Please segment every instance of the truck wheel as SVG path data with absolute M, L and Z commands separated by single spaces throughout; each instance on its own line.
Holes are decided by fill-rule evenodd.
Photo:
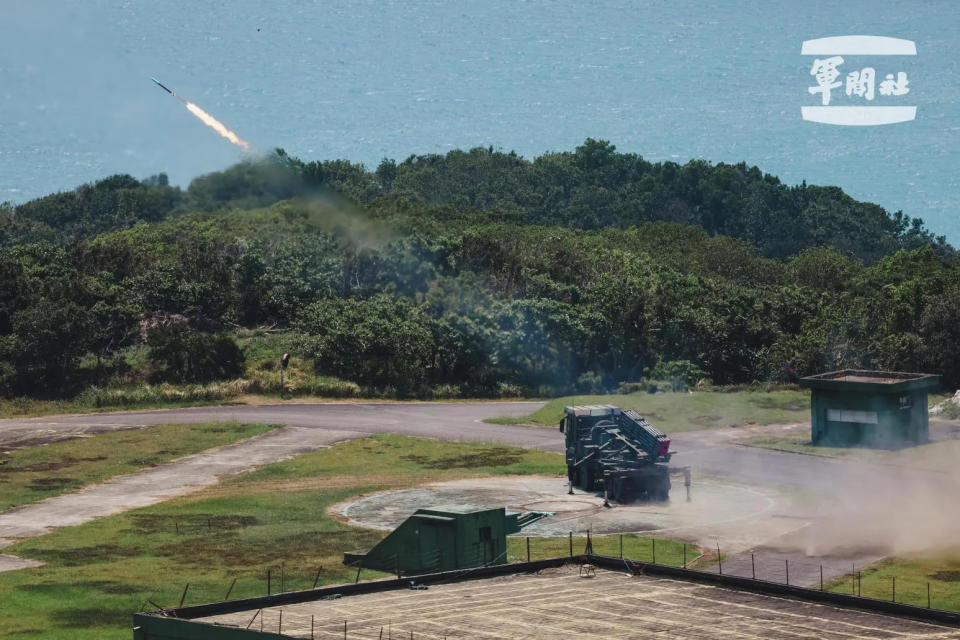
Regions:
M 592 474 L 588 466 L 585 465 L 581 467 L 580 478 L 580 484 L 582 489 L 589 492 L 594 490 Z

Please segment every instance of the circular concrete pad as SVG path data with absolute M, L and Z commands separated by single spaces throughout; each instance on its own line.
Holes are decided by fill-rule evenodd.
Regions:
M 560 536 L 590 530 L 597 534 L 695 529 L 716 531 L 719 526 L 762 516 L 775 507 L 774 498 L 758 490 L 705 480 L 696 483 L 691 490 L 692 501 L 688 502 L 683 484 L 675 483 L 668 503 L 636 503 L 628 505 L 613 504 L 610 508 L 604 508 L 602 495 L 575 490 L 575 495 L 568 495 L 568 485 L 563 477 L 508 476 L 436 483 L 417 488 L 376 493 L 335 507 L 336 512 L 356 525 L 382 529 L 393 529 L 417 509 L 446 505 L 473 505 L 479 508 L 504 507 L 511 511 L 546 511 L 555 514 L 524 528 L 524 534 L 538 536 Z

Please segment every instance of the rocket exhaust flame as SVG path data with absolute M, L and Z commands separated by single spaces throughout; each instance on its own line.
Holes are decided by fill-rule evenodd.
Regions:
M 245 151 L 249 151 L 249 143 L 240 138 L 223 124 L 198 106 L 191 102 L 185 100 L 185 107 L 205 124 L 213 129 L 220 135 L 241 148 Z
M 245 151 L 249 151 L 249 143 L 240 138 L 234 132 L 230 130 L 222 123 L 198 106 L 193 103 L 188 101 L 161 83 L 155 78 L 151 78 L 151 80 L 174 97 L 181 101 L 191 113 L 201 120 L 205 124 L 213 129 L 220 135 L 241 148 Z

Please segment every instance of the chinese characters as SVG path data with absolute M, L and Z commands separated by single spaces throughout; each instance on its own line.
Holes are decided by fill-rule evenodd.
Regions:
M 814 76 L 817 83 L 816 87 L 808 87 L 808 92 L 812 95 L 821 94 L 822 105 L 826 106 L 830 104 L 833 90 L 843 86 L 846 96 L 856 96 L 871 101 L 875 99 L 875 91 L 879 90 L 880 96 L 900 96 L 909 93 L 907 73 L 901 71 L 897 73 L 896 78 L 891 74 L 886 74 L 885 79 L 876 87 L 876 73 L 874 67 L 867 67 L 847 73 L 844 84 L 837 80 L 841 76 L 838 67 L 844 63 L 842 56 L 837 55 L 823 59 L 815 59 L 811 68 L 810 75 Z

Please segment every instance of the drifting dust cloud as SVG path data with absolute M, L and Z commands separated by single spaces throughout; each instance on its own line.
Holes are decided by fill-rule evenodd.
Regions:
M 871 478 L 855 474 L 837 483 L 813 516 L 811 525 L 798 532 L 798 542 L 807 555 L 825 556 L 856 549 L 873 550 L 886 554 L 907 554 L 957 548 L 960 544 L 960 511 L 956 507 L 960 489 L 960 472 L 935 472 L 876 465 Z

